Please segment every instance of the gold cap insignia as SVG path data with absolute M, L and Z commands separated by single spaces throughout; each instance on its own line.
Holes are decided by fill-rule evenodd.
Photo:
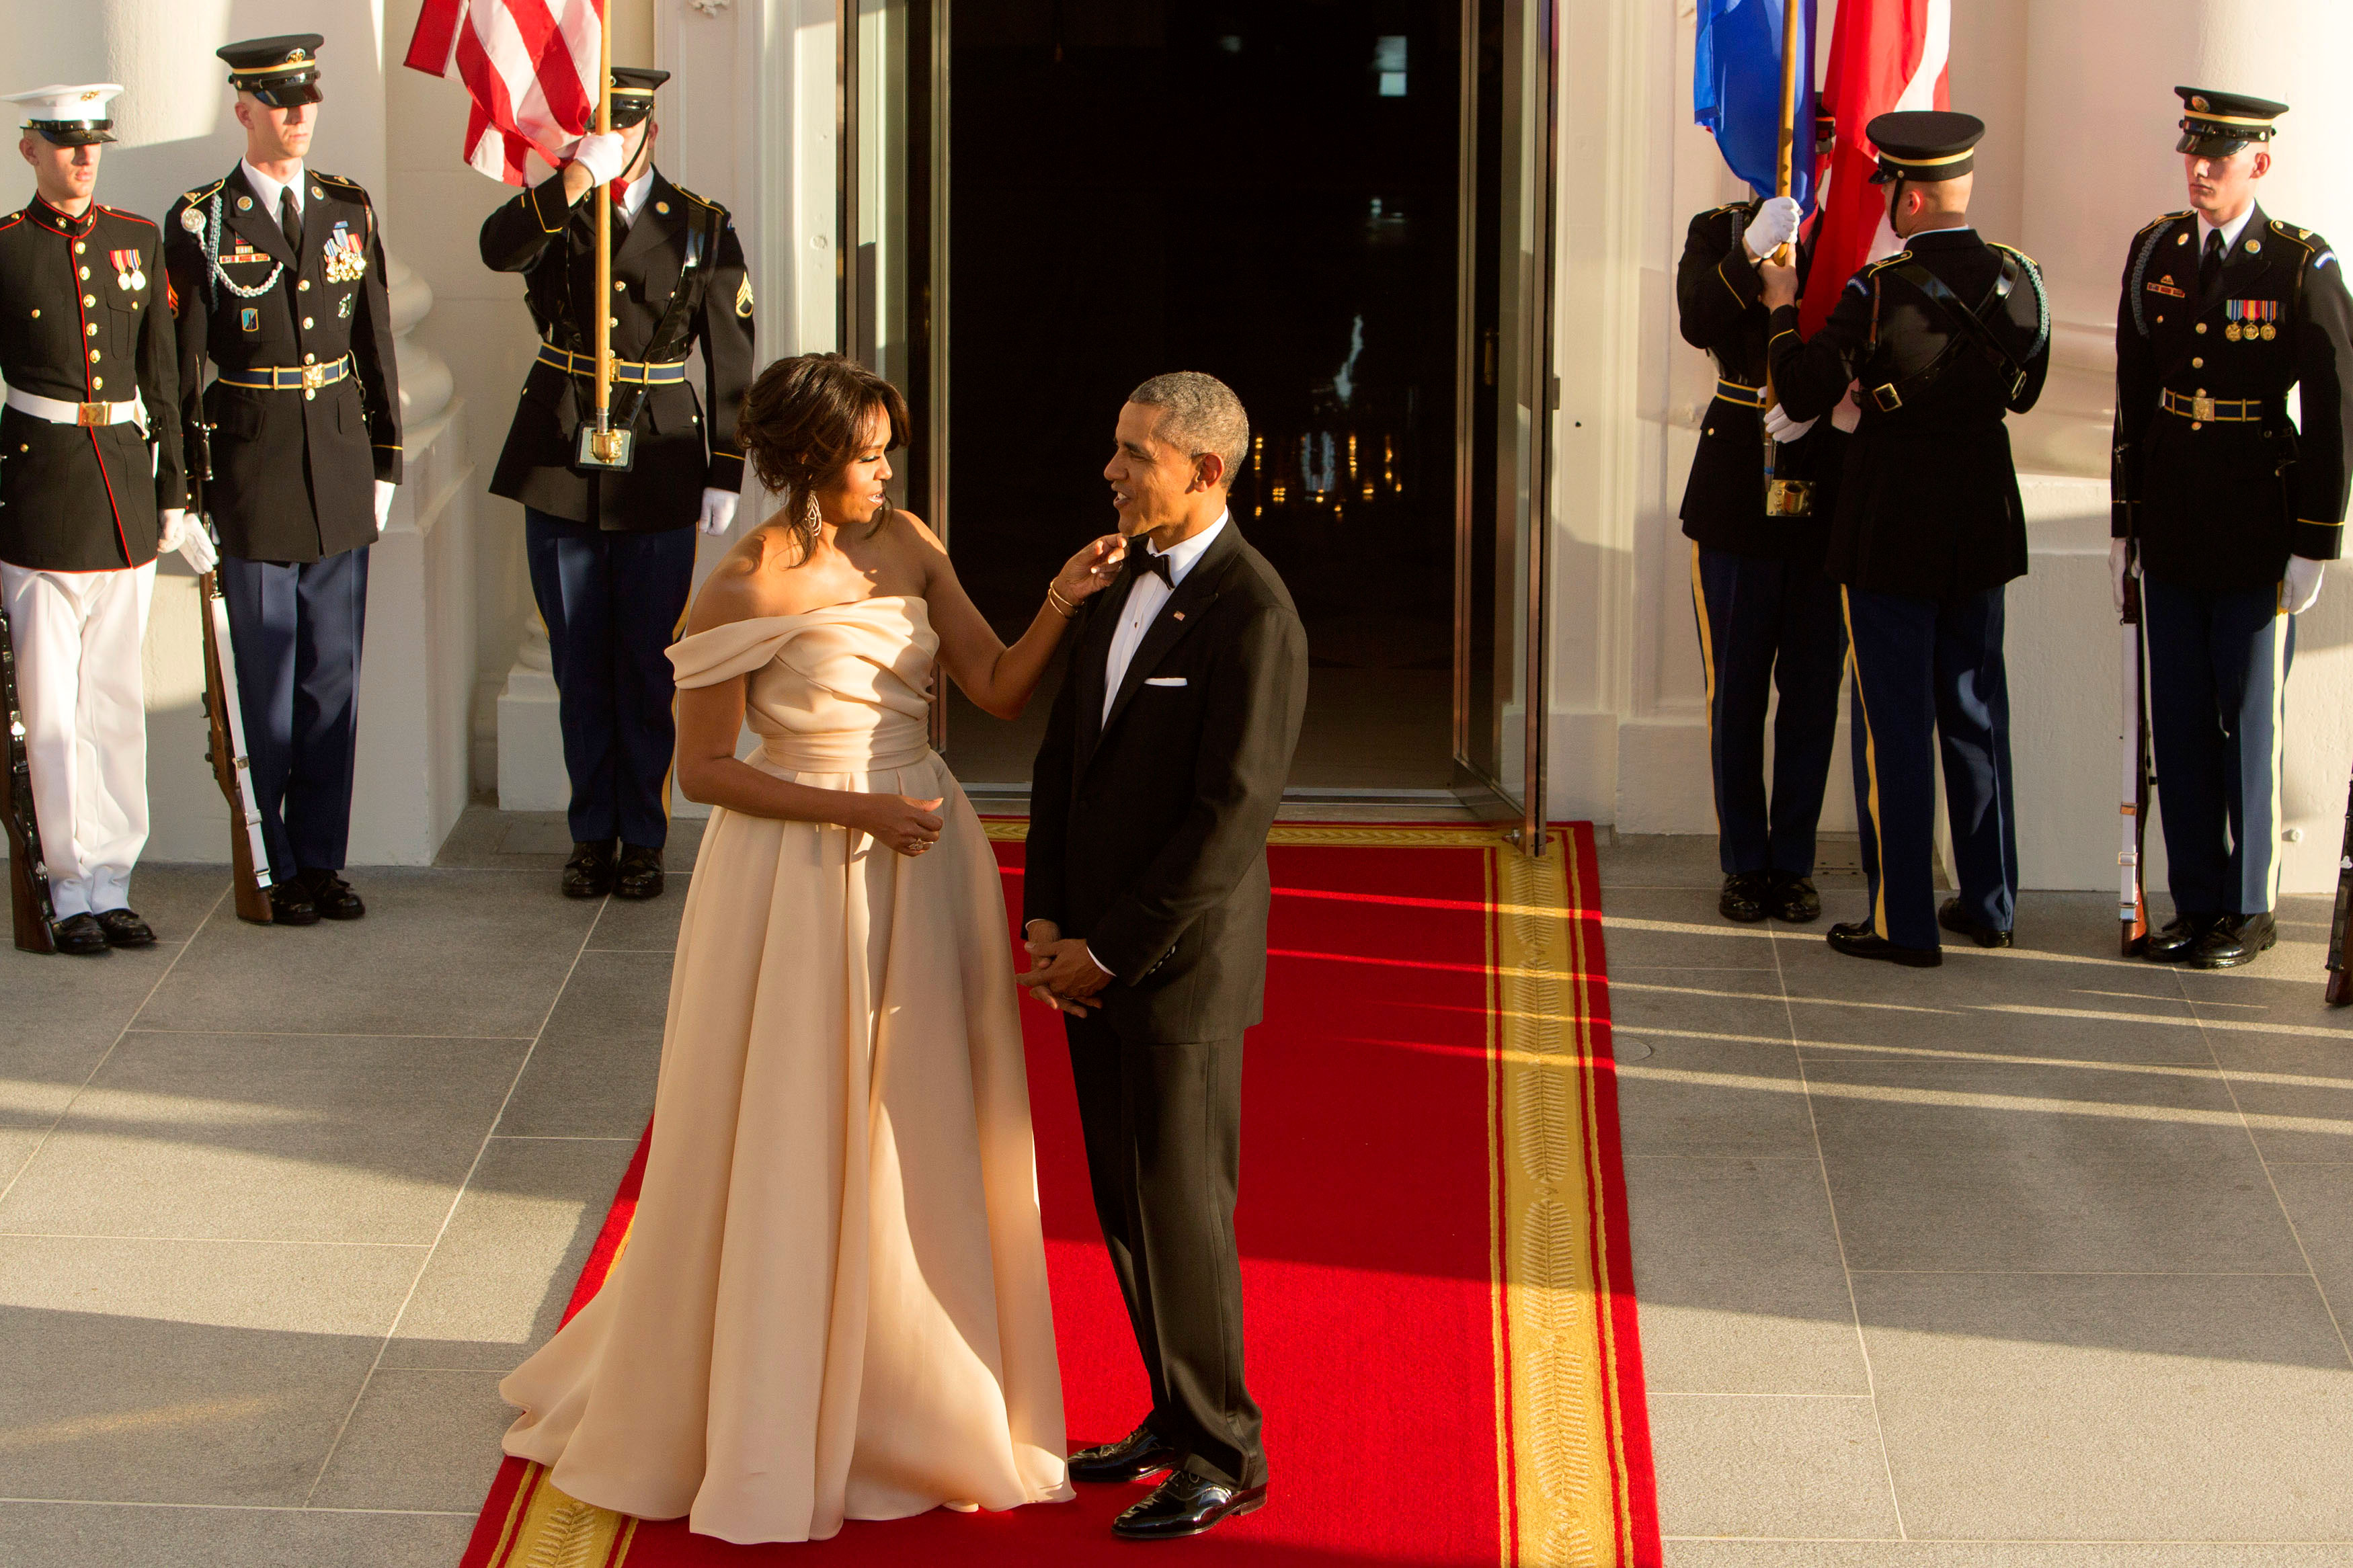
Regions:
M 2192 95 L 2189 100 L 2189 106 L 2193 110 L 2201 111 L 2208 110 L 2209 106 L 2208 100 L 2201 95 Z
M 85 90 L 81 95 L 80 100 L 86 102 L 98 99 L 100 95 L 97 89 Z
M 299 47 L 290 51 L 287 58 L 287 63 L 301 63 L 308 61 L 311 57 L 305 49 Z M 2201 100 L 2200 107 L 2203 106 Z

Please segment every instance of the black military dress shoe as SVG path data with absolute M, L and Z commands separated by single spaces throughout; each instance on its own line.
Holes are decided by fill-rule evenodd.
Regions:
M 1755 923 L 1767 918 L 1767 900 L 1770 892 L 1770 876 L 1766 871 L 1732 873 L 1725 878 L 1719 897 L 1719 913 L 1725 919 L 1741 923 Z
M 575 842 L 571 858 L 565 866 L 561 888 L 565 897 L 579 899 L 600 898 L 612 892 L 614 882 L 614 849 L 610 842 L 594 844 Z
M 321 912 L 311 900 L 306 888 L 298 877 L 272 884 L 268 890 L 273 923 L 292 926 L 307 926 L 318 923 Z
M 1959 899 L 1946 900 L 1938 910 L 1938 923 L 1943 929 L 1966 937 L 1981 948 L 2010 948 L 2013 942 L 2013 931 L 1982 925 L 1968 918 L 1962 911 Z
M 1804 924 L 1818 920 L 1822 910 L 1820 897 L 1810 879 L 1787 873 L 1774 872 L 1767 902 L 1772 919 L 1788 923 Z
M 1145 1426 L 1141 1426 L 1121 1441 L 1085 1448 L 1069 1457 L 1068 1476 L 1074 1482 L 1127 1483 L 1172 1468 L 1183 1457 Z
M 1901 946 L 1877 935 L 1869 921 L 1835 924 L 1827 934 L 1830 947 L 1843 955 L 1890 962 L 1908 967 L 1933 967 L 1941 965 L 1941 948 L 1933 947 L 1922 949 Z
M 364 917 L 364 904 L 347 881 L 332 869 L 309 869 L 299 872 L 295 880 L 308 894 L 320 917 L 330 921 L 353 921 Z
M 1146 1499 L 1119 1515 L 1112 1529 L 1122 1538 L 1138 1540 L 1172 1539 L 1201 1534 L 1227 1518 L 1247 1514 L 1265 1505 L 1267 1487 L 1240 1488 L 1179 1469 L 1172 1471 Z
M 57 921 L 52 932 L 55 950 L 58 953 L 81 956 L 105 954 L 111 948 L 99 920 L 94 914 L 85 911 Z
M 2179 913 L 2161 930 L 2149 932 L 2146 938 L 2142 955 L 2153 963 L 2184 962 L 2222 917 L 2211 914 Z
M 664 878 L 661 849 L 632 845 L 623 845 L 612 889 L 617 897 L 633 900 L 647 900 L 658 897 L 664 889 Z
M 155 934 L 146 922 L 133 911 L 124 908 L 100 912 L 95 916 L 108 946 L 117 948 L 138 948 L 154 945 L 156 939 Z
M 2267 911 L 2250 914 L 2228 914 L 2218 918 L 2190 952 L 2185 961 L 2189 968 L 2205 970 L 2228 968 L 2244 965 L 2277 942 L 2274 917 Z

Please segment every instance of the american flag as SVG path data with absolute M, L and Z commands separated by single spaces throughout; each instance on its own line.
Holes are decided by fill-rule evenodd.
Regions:
M 426 0 L 404 63 L 412 68 L 446 79 L 453 63 L 473 100 L 464 153 L 470 164 L 487 175 L 521 187 L 528 182 L 526 160 L 533 152 L 552 166 L 565 161 L 596 112 L 603 8 L 598 0 Z

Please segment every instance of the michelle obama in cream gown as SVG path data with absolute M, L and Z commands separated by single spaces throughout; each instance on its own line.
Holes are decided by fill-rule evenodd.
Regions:
M 548 1466 L 556 1489 L 590 1503 L 738 1542 L 827 1539 L 849 1520 L 1067 1500 L 1062 1405 L 1040 1232 L 1022 1043 L 999 873 L 978 817 L 926 737 L 935 660 L 955 670 L 923 594 L 872 591 L 924 581 L 995 648 L 993 701 L 1019 709 L 1060 633 L 1057 605 L 1011 650 L 987 634 L 928 532 L 884 506 L 857 513 L 889 472 L 873 418 L 904 430 L 894 392 L 833 355 L 771 366 L 746 411 L 792 433 L 810 400 L 868 398 L 844 500 L 819 465 L 763 477 L 796 480 L 826 504 L 822 529 L 773 524 L 736 548 L 709 587 L 739 611 L 813 600 L 797 613 L 716 615 L 704 604 L 670 655 L 681 697 L 681 783 L 688 781 L 698 694 L 734 684 L 760 749 L 722 781 L 681 917 L 643 1192 L 626 1248 L 599 1294 L 501 1387 L 523 1412 L 504 1439 L 507 1452 Z M 1066 567 L 1054 597 L 1068 604 L 1111 576 L 1117 547 L 1098 541 Z

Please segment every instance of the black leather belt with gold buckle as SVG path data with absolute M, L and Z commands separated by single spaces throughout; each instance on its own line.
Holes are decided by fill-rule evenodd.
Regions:
M 2167 389 L 2161 393 L 2161 405 L 2167 411 L 2192 421 L 2193 425 L 2207 423 L 2260 422 L 2264 416 L 2266 402 L 2260 399 L 2218 399 L 2202 395 L 2182 395 Z
M 686 382 L 688 366 L 687 361 L 649 363 L 627 361 L 617 357 L 610 362 L 612 377 L 617 383 L 651 385 L 679 384 Z M 594 376 L 596 363 L 593 354 L 576 354 L 552 344 L 543 344 L 538 355 L 538 361 L 574 375 Z

